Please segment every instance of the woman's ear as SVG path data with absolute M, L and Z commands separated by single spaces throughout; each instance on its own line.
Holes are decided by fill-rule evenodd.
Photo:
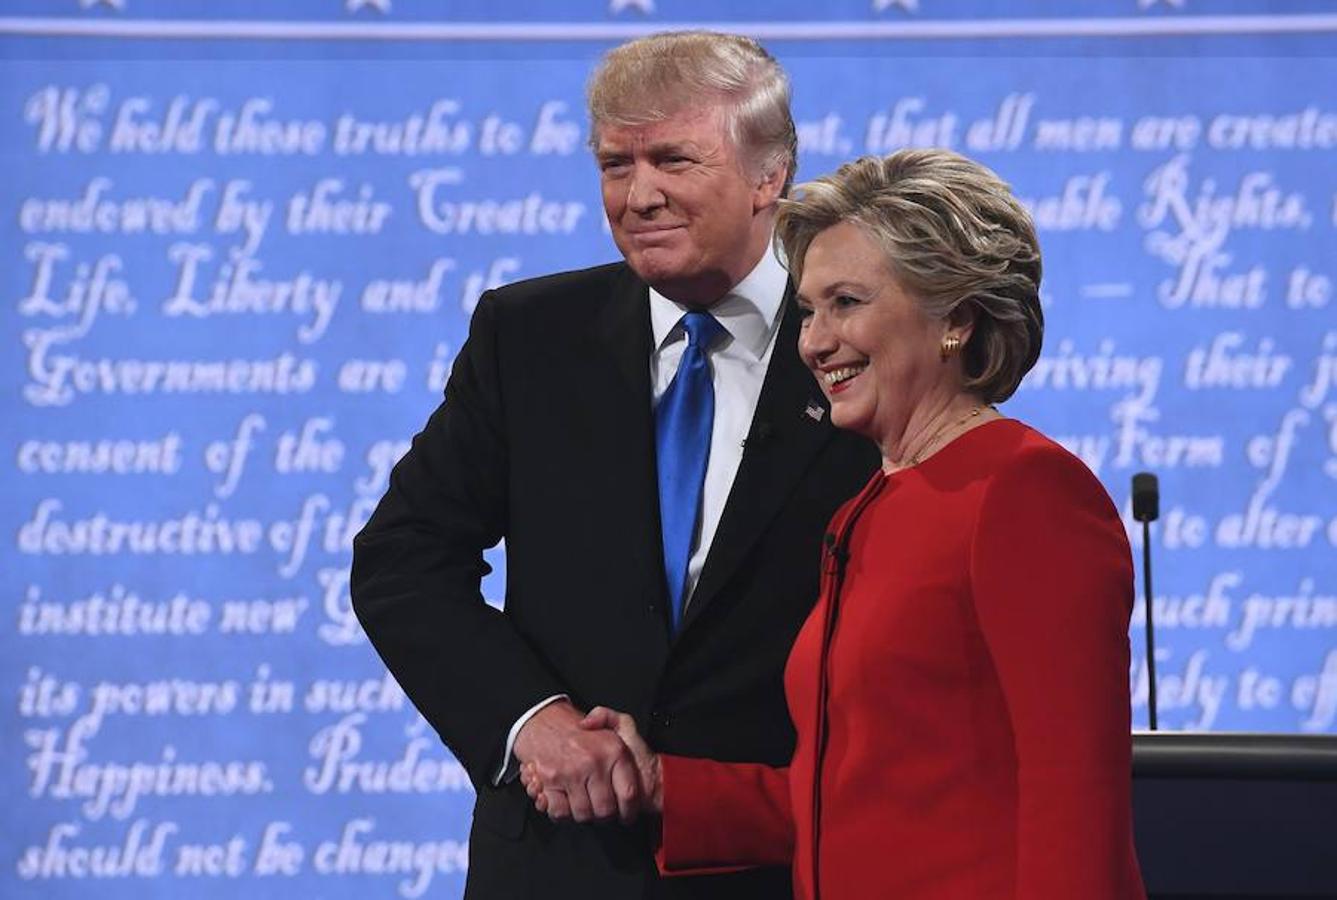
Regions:
M 964 301 L 956 306 L 947 317 L 947 326 L 944 333 L 944 337 L 949 335 L 956 336 L 960 341 L 962 348 L 967 344 L 974 328 L 977 312 L 974 304 L 969 301 Z

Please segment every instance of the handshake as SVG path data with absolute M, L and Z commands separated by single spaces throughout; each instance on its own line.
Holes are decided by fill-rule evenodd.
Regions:
M 555 821 L 569 819 L 579 822 L 618 820 L 629 825 L 642 814 L 662 812 L 662 788 L 659 759 L 641 737 L 631 716 L 599 706 L 582 717 L 574 705 L 562 700 L 543 708 L 522 727 L 514 746 L 515 757 L 521 762 L 520 778 L 536 809 Z

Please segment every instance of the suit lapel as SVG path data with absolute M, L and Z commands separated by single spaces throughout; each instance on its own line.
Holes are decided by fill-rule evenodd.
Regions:
M 625 561 L 645 582 L 644 589 L 664 613 L 664 634 L 668 637 L 667 598 L 664 584 L 650 372 L 652 338 L 647 287 L 627 268 L 611 293 L 610 305 L 594 330 L 598 365 L 593 383 L 603 385 L 598 413 L 590 422 L 592 446 L 599 447 L 604 471 L 599 474 L 606 507 L 614 511 L 607 525 L 619 531 L 616 546 L 629 557 Z
M 787 293 L 780 329 L 737 475 L 735 479 L 700 578 L 685 615 L 683 629 L 688 628 L 727 583 L 791 493 L 815 456 L 832 434 L 826 401 L 812 376 L 797 355 L 798 314 Z
M 603 358 L 611 360 L 616 370 L 615 380 L 609 387 L 612 399 L 621 408 L 623 404 L 632 404 L 646 425 L 645 434 L 653 446 L 653 433 L 651 427 L 651 390 L 649 378 L 649 363 L 652 347 L 648 289 L 629 269 L 624 269 L 610 293 L 609 308 L 601 315 L 595 331 Z M 611 430 L 621 433 L 627 428 L 624 422 L 610 421 Z

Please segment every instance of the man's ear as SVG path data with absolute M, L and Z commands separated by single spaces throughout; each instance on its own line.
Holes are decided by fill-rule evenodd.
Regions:
M 755 185 L 753 195 L 754 213 L 772 207 L 780 197 L 788 176 L 788 164 L 778 161 L 761 170 Z

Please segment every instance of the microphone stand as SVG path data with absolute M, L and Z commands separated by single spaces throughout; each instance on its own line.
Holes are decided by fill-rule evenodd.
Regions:
M 1144 472 L 1134 475 L 1132 480 L 1133 518 L 1142 523 L 1143 539 L 1144 606 L 1145 620 L 1146 666 L 1148 678 L 1148 709 L 1150 730 L 1156 731 L 1158 727 L 1154 643 L 1152 578 L 1151 569 L 1151 547 L 1150 524 L 1159 516 L 1159 497 L 1158 480 L 1154 474 Z

